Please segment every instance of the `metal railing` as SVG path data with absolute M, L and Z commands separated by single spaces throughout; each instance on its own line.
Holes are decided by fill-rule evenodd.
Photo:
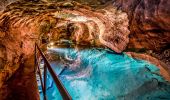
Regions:
M 72 100 L 71 96 L 69 94 L 62 83 L 59 79 L 57 75 L 53 69 L 52 68 L 45 56 L 44 54 L 36 43 L 35 44 L 35 49 L 34 54 L 35 52 L 34 56 L 35 60 L 34 59 L 35 63 L 34 61 L 35 65 L 35 72 L 37 69 L 38 74 L 39 74 L 41 86 L 42 88 L 44 99 L 45 100 L 47 100 L 46 94 L 46 90 L 47 74 L 47 68 L 52 77 L 61 95 L 63 99 L 64 100 Z M 37 57 L 37 53 L 39 53 L 39 57 L 40 55 L 44 61 L 44 77 L 43 75 L 44 80 L 42 80 L 41 70 L 40 69 L 39 62 Z

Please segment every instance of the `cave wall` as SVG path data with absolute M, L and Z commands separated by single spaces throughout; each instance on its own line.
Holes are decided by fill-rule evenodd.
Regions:
M 32 56 L 34 51 L 34 43 L 42 38 L 48 38 L 50 35 L 53 40 L 59 40 L 59 38 L 68 38 L 77 43 L 86 43 L 90 45 L 93 44 L 99 46 L 106 46 L 112 49 L 116 52 L 120 52 L 124 50 L 126 46 L 129 41 L 128 36 L 129 35 L 127 14 L 115 9 L 110 6 L 103 9 L 98 10 L 92 9 L 86 6 L 83 6 L 74 2 L 75 5 L 69 3 L 65 3 L 61 7 L 56 3 L 39 2 L 35 1 L 29 2 L 22 0 L 11 4 L 5 8 L 3 12 L 0 13 L 0 48 L 1 46 L 0 53 L 0 61 L 1 63 L 0 68 L 8 70 L 8 77 L 10 77 L 11 73 L 17 69 L 20 62 L 24 61 Z M 68 29 L 69 24 L 72 24 L 72 27 L 75 27 L 74 31 L 71 36 L 67 37 L 68 33 L 64 31 Z M 78 17 L 73 18 L 74 14 L 78 14 Z M 67 6 L 70 7 L 71 8 L 67 8 Z
M 5 9 L 5 7 L 11 3 L 17 1 L 15 0 L 0 0 L 0 11 Z
M 168 49 L 169 51 L 170 47 L 170 5 L 170 1 L 168 0 L 114 0 L 113 6 L 114 5 L 118 7 L 118 8 L 123 10 L 123 11 L 127 12 L 129 19 L 129 23 L 130 27 L 129 27 L 131 32 L 130 37 L 130 41 L 128 47 L 129 48 L 139 48 L 152 49 L 150 50 L 161 52 Z

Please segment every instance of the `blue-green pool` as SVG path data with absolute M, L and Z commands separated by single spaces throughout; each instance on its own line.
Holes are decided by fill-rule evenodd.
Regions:
M 130 57 L 123 53 L 121 54 L 117 54 L 114 52 L 106 49 L 96 48 L 88 48 L 79 50 L 72 48 L 52 48 L 48 50 L 49 54 L 55 55 L 58 60 L 52 61 L 50 62 L 53 68 L 58 75 L 64 67 L 64 65 L 68 67 L 58 76 L 74 100 L 170 100 L 170 83 L 166 82 L 163 77 L 159 75 L 159 69 L 155 66 L 145 61 L 141 60 L 134 59 Z M 47 92 L 47 96 L 48 100 L 62 100 L 62 99 L 49 73 L 48 72 Z M 39 87 L 40 91 L 42 89 Z M 42 100 L 42 92 L 41 95 Z

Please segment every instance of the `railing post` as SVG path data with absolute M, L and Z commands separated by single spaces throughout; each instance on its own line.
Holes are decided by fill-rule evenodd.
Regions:
M 46 88 L 47 76 L 47 68 L 45 62 L 44 65 L 44 100 L 46 100 Z
M 72 100 L 71 96 L 69 94 L 62 83 L 59 79 L 55 72 L 52 68 L 45 56 L 43 52 L 41 50 L 35 42 L 35 50 L 37 49 L 39 51 L 40 55 L 43 59 L 44 63 L 44 74 L 43 79 L 44 77 L 44 83 L 43 83 L 41 75 L 41 72 L 39 67 L 39 63 L 37 61 L 37 56 L 35 56 L 35 58 L 37 65 L 38 69 L 41 82 L 43 92 L 44 98 L 44 100 L 47 100 L 46 95 L 46 89 L 47 75 L 47 67 L 48 69 L 48 70 L 54 80 L 55 83 L 63 99 L 64 100 Z M 34 52 L 36 53 L 37 51 Z
M 44 85 L 42 80 L 42 76 L 41 71 L 39 67 L 39 64 L 37 65 L 38 69 L 38 72 L 40 79 L 42 91 L 44 96 L 45 95 L 44 92 Z M 46 100 L 46 99 L 45 98 L 45 100 Z

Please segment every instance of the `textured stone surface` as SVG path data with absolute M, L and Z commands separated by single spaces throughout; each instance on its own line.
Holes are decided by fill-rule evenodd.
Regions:
M 170 5 L 170 1 L 168 0 L 126 0 L 114 0 L 114 5 L 115 5 L 120 8 L 124 11 L 128 13 L 130 29 L 131 32 L 130 37 L 130 42 L 128 47 L 131 48 L 143 48 L 150 49 L 152 50 L 161 52 L 169 48 L 170 46 Z
M 10 4 L 11 3 L 17 1 L 15 0 L 0 0 L 0 11 L 5 9 L 6 5 Z

